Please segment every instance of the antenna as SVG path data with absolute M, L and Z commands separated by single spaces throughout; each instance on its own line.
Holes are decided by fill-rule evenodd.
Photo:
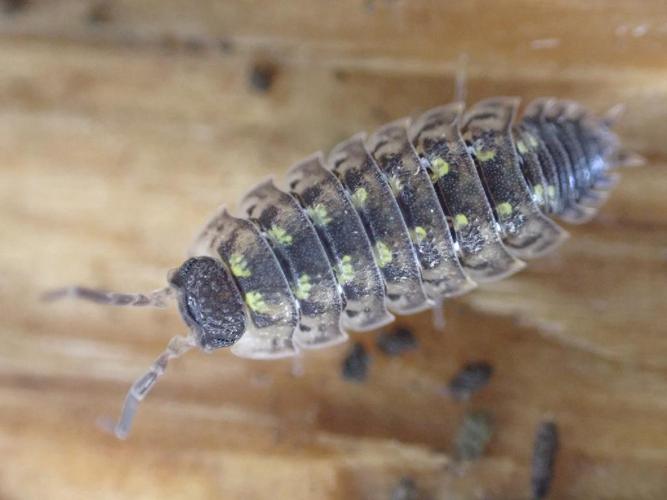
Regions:
M 93 302 L 98 304 L 118 306 L 157 307 L 166 307 L 170 299 L 174 297 L 175 293 L 174 289 L 170 286 L 159 289 L 149 293 L 123 293 L 90 288 L 79 286 L 69 286 L 45 292 L 41 297 L 44 301 L 51 302 L 67 298 L 71 298 Z

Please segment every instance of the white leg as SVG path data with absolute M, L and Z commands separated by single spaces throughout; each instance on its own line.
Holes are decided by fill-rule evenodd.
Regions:
M 94 302 L 99 304 L 119 306 L 141 306 L 166 307 L 168 302 L 174 295 L 174 290 L 170 287 L 162 288 L 146 294 L 140 293 L 121 293 L 83 287 L 81 286 L 70 286 L 46 292 L 42 295 L 42 299 L 49 302 L 63 299 L 64 298 L 72 298 Z
M 602 114 L 601 119 L 604 125 L 609 128 L 613 128 L 620 120 L 625 112 L 626 107 L 624 103 L 620 103 L 613 106 L 607 110 Z
M 444 311 L 444 299 L 440 298 L 434 300 L 434 304 L 432 308 L 432 319 L 435 330 L 441 332 L 445 330 L 446 322 Z
M 455 80 L 455 85 L 454 100 L 457 102 L 465 102 L 467 95 L 467 73 L 468 55 L 464 53 L 461 53 L 458 59 Z
M 114 429 L 115 435 L 120 439 L 125 439 L 129 433 L 132 422 L 138 408 L 139 404 L 146 396 L 154 386 L 158 379 L 164 372 L 170 359 L 177 358 L 192 348 L 196 346 L 196 341 L 192 335 L 186 336 L 176 336 L 171 339 L 166 349 L 158 357 L 145 374 L 138 378 L 131 387 L 126 396 L 120 417 Z
M 640 154 L 625 148 L 621 148 L 616 152 L 611 160 L 613 167 L 619 167 L 623 168 L 630 167 L 641 167 L 647 165 L 647 160 Z
M 292 362 L 291 373 L 293 377 L 302 377 L 304 374 L 303 355 L 303 351 L 299 350 L 294 355 L 292 358 Z

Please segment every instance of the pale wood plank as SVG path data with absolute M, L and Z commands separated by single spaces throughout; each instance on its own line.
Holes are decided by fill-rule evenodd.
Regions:
M 620 133 L 652 159 L 649 168 L 625 171 L 622 183 L 594 223 L 577 228 L 559 253 L 534 263 L 522 274 L 447 305 L 448 327 L 443 335 L 432 331 L 428 313 L 399 320 L 416 331 L 423 348 L 395 361 L 375 355 L 369 382 L 357 387 L 338 378 L 342 347 L 307 356 L 304 377 L 292 378 L 290 362 L 254 363 L 224 353 L 191 355 L 178 361 L 142 409 L 131 440 L 121 444 L 95 428 L 99 415 L 115 415 L 128 384 L 182 325 L 175 311 L 122 311 L 69 302 L 47 307 L 36 299 L 41 290 L 71 282 L 142 291 L 162 284 L 167 268 L 178 265 L 190 238 L 218 203 L 234 204 L 244 190 L 271 173 L 280 176 L 292 162 L 353 133 L 451 99 L 453 59 L 462 48 L 433 43 L 434 22 L 417 23 L 430 12 L 452 15 L 451 30 L 473 17 L 473 10 L 422 4 L 400 7 L 408 34 L 425 33 L 419 40 L 394 40 L 390 6 L 378 2 L 373 15 L 360 8 L 346 25 L 344 8 L 292 6 L 283 13 L 257 3 L 258 16 L 241 23 L 246 7 L 231 10 L 149 3 L 121 4 L 117 22 L 140 33 L 150 21 L 163 33 L 200 33 L 210 21 L 211 37 L 234 36 L 245 49 L 233 53 L 164 51 L 153 44 L 123 45 L 112 27 L 107 39 L 78 25 L 88 3 L 52 2 L 3 21 L 0 71 L 0 306 L 3 312 L 0 333 L 0 446 L 7 461 L 0 476 L 0 496 L 11 498 L 238 498 L 383 498 L 402 474 L 413 475 L 421 487 L 443 498 L 473 498 L 479 490 L 500 498 L 527 498 L 533 427 L 546 414 L 554 415 L 562 428 L 563 448 L 557 470 L 554 498 L 663 498 L 666 490 L 666 346 L 662 307 L 667 301 L 666 167 L 664 78 L 647 34 L 639 56 L 620 58 L 618 78 L 611 79 L 613 56 L 598 57 L 590 72 L 577 73 L 600 41 L 599 34 L 624 14 L 627 23 L 640 22 L 637 12 L 621 2 L 603 22 L 591 16 L 592 46 L 559 46 L 553 59 L 567 70 L 545 69 L 543 58 L 502 46 L 482 58 L 471 35 L 455 37 L 472 54 L 471 99 L 496 94 L 565 95 L 601 109 L 621 100 L 629 106 Z M 487 457 L 462 473 L 449 458 L 457 425 L 467 407 L 492 410 L 498 426 Z M 293 37 L 292 47 L 308 47 L 308 56 L 278 51 L 276 83 L 267 94 L 258 94 L 247 86 L 247 73 L 256 57 L 250 40 L 268 26 L 273 11 L 267 41 Z M 465 407 L 446 399 L 439 392 L 459 366 L 471 359 L 489 359 L 497 369 L 491 385 Z M 512 2 L 534 19 L 541 7 L 550 15 L 582 9 L 581 17 L 597 12 L 564 1 L 549 7 Z M 383 22 L 368 33 L 358 33 L 362 15 L 376 16 Z M 495 26 L 492 7 L 480 22 L 494 37 L 502 34 Z M 646 10 L 659 26 L 663 11 L 648 1 Z M 562 30 L 574 30 L 574 20 L 563 16 Z M 507 60 L 531 69 L 514 73 Z M 486 75 L 479 68 L 487 61 L 494 68 Z M 373 335 L 356 335 L 370 347 Z M 46 23 L 57 6 L 63 14 Z

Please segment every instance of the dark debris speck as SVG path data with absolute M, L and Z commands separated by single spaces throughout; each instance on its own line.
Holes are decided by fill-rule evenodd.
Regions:
M 14 14 L 24 10 L 29 6 L 29 0 L 1 0 L 0 4 L 3 12 L 7 14 Z
M 176 51 L 179 47 L 179 42 L 178 38 L 171 34 L 167 33 L 160 36 L 160 47 L 166 51 L 171 52 Z
M 359 382 L 365 381 L 367 377 L 370 360 L 369 356 L 363 344 L 359 343 L 355 343 L 345 357 L 342 364 L 341 371 L 342 377 L 348 381 Z
M 468 399 L 476 392 L 485 386 L 489 381 L 493 373 L 493 368 L 491 364 L 484 361 L 478 362 L 471 362 L 467 364 L 450 380 L 447 390 L 448 394 L 457 400 L 464 400 Z
M 226 54 L 230 54 L 234 52 L 235 48 L 235 44 L 234 43 L 231 39 L 227 38 L 221 38 L 218 43 L 219 48 L 222 52 Z
M 396 330 L 388 332 L 382 332 L 377 338 L 377 346 L 380 351 L 388 356 L 398 356 L 408 351 L 415 350 L 418 346 L 418 340 L 409 329 L 401 328 Z
M 334 71 L 334 77 L 337 81 L 341 82 L 345 82 L 348 78 L 349 75 L 348 72 L 342 69 L 338 69 Z
M 549 492 L 554 472 L 554 467 L 559 444 L 558 430 L 555 423 L 551 421 L 544 421 L 539 424 L 536 432 L 533 453 L 531 484 L 533 497 L 538 500 L 545 498 Z
M 249 78 L 249 85 L 257 92 L 265 93 L 269 91 L 273 85 L 277 71 L 276 66 L 270 63 L 264 62 L 254 64 L 250 71 Z
M 184 49 L 189 52 L 193 53 L 197 53 L 202 52 L 207 48 L 207 44 L 205 39 L 193 35 L 188 37 L 184 39 L 183 44 Z
M 457 459 L 465 461 L 473 461 L 479 459 L 483 454 L 493 434 L 493 420 L 490 414 L 485 411 L 475 411 L 466 413 L 460 426 L 455 441 Z
M 93 3 L 88 13 L 87 19 L 90 24 L 94 24 L 99 25 L 109 23 L 112 19 L 112 9 L 111 2 L 107 1 L 100 1 Z
M 416 483 L 413 478 L 407 477 L 402 477 L 392 490 L 389 499 L 392 500 L 417 500 L 419 497 L 418 491 Z

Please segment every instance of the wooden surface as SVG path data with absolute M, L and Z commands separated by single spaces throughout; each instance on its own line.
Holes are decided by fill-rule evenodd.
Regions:
M 0 499 L 180 498 L 309 499 L 386 498 L 402 476 L 414 478 L 424 499 L 528 499 L 532 439 L 537 422 L 549 415 L 560 425 L 562 440 L 552 498 L 667 499 L 667 58 L 667 7 L 663 0 L 442 2 L 392 0 L 255 2 L 144 0 L 93 3 L 82 0 L 5 1 L 0 19 Z M 454 72 L 462 55 L 468 57 L 469 97 L 554 95 L 577 99 L 599 111 L 623 101 L 628 108 L 619 130 L 625 142 L 649 158 L 648 167 L 624 171 L 621 184 L 593 223 L 571 229 L 571 238 L 557 254 L 534 262 L 521 274 L 446 304 L 447 332 L 433 332 L 429 312 L 397 321 L 417 334 L 421 349 L 398 358 L 385 358 L 374 347 L 375 334 L 352 335 L 370 348 L 372 360 L 368 382 L 356 385 L 340 379 L 340 363 L 348 345 L 306 355 L 301 377 L 293 376 L 290 361 L 254 362 L 236 358 L 228 352 L 193 353 L 177 361 L 141 408 L 131 439 L 121 443 L 100 429 L 99 417 L 115 417 L 127 387 L 182 326 L 176 310 L 109 309 L 71 301 L 46 306 L 37 299 L 43 290 L 72 282 L 138 292 L 162 286 L 168 269 L 177 266 L 197 229 L 221 202 L 233 206 L 243 192 L 269 174 L 281 176 L 293 162 L 354 133 L 452 99 Z M 455 434 L 466 410 L 490 411 L 497 425 L 486 455 L 474 464 L 462 465 L 452 460 Z M 496 370 L 489 386 L 467 403 L 456 403 L 441 393 L 449 378 L 469 360 L 488 360 Z M 249 86 L 248 75 L 256 61 L 275 69 L 273 84 L 265 91 Z

